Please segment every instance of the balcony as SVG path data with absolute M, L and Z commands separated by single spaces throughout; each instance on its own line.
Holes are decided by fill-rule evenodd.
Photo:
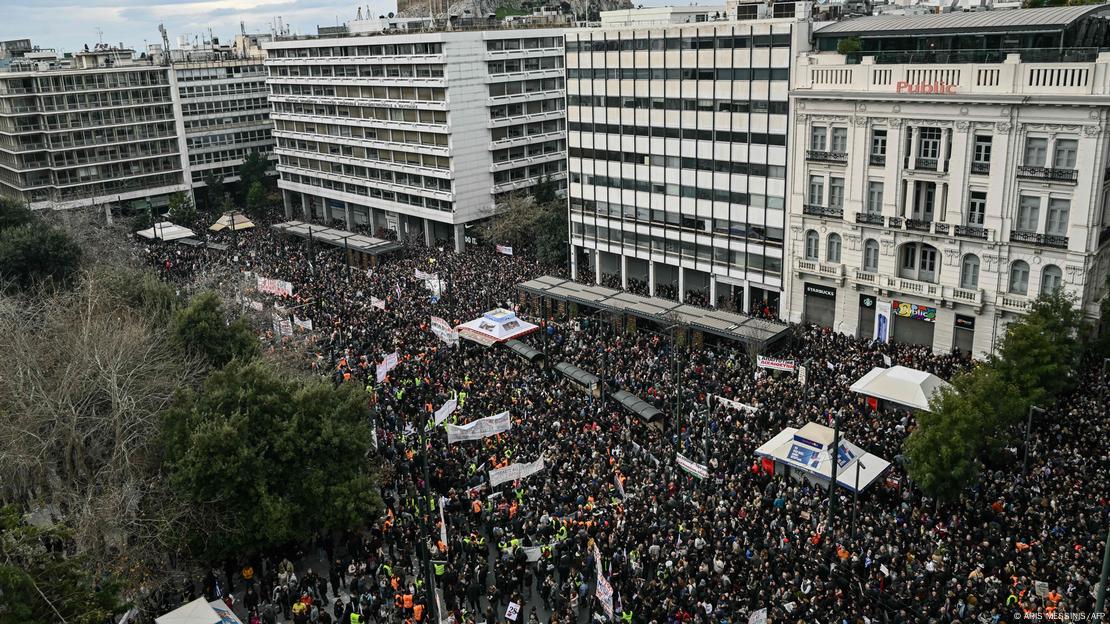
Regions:
M 938 171 L 938 159 L 932 158 L 918 157 L 915 161 L 915 169 L 921 170 L 934 171 Z
M 1013 230 L 1010 233 L 1010 242 L 1016 242 L 1027 243 L 1039 246 L 1062 249 L 1068 248 L 1068 237 L 1059 235 L 1043 234 L 1032 232 Z
M 856 213 L 856 224 L 865 224 L 881 226 L 885 223 L 882 214 L 864 213 Z
M 801 273 L 807 273 L 835 279 L 840 279 L 844 277 L 844 265 L 839 263 L 822 263 L 817 261 L 801 259 L 795 259 L 795 266 L 796 270 Z
M 916 219 L 905 219 L 905 229 L 922 232 L 930 232 L 932 228 L 931 227 L 932 222 L 931 221 Z
M 973 238 L 981 240 L 987 240 L 988 236 L 988 231 L 984 228 L 976 226 L 971 226 L 955 225 L 953 234 L 958 237 Z
M 886 162 L 886 156 L 879 154 L 871 154 L 869 160 L 870 165 L 875 166 L 885 166 Z
M 819 150 L 807 150 L 806 155 L 807 160 L 811 161 L 843 164 L 847 162 L 847 153 L 843 152 L 839 152 Z
M 868 272 L 861 269 L 854 269 L 854 281 L 858 283 L 876 286 L 879 284 L 879 273 Z
M 944 290 L 946 299 L 956 302 L 974 306 L 981 306 L 983 302 L 982 299 L 982 290 L 978 289 L 970 289 L 950 287 L 945 287 Z
M 939 235 L 948 235 L 950 231 L 950 225 L 946 223 L 941 223 L 939 222 L 934 224 L 934 232 Z
M 1032 306 L 1032 301 L 1025 296 L 1003 293 L 998 295 L 998 305 L 1005 310 L 1022 313 L 1028 312 Z
M 981 174 L 985 175 L 990 173 L 990 162 L 972 162 L 970 166 L 970 174 Z
M 803 214 L 818 216 L 825 218 L 843 219 L 843 209 L 839 208 L 822 206 L 810 204 L 805 204 L 803 207 Z
M 1017 169 L 1017 177 L 1042 180 L 1073 183 L 1077 182 L 1078 171 L 1073 169 L 1062 169 L 1020 165 Z
M 887 224 L 888 228 L 895 229 L 901 229 L 903 220 L 901 217 L 887 217 Z

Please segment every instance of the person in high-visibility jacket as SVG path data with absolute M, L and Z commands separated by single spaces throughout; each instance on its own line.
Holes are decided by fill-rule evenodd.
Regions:
M 418 622 L 422 621 L 422 617 L 424 612 L 424 606 L 421 604 L 416 604 L 413 608 L 414 619 Z

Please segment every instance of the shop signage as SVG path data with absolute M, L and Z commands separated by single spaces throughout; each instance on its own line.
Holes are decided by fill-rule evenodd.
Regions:
M 859 305 L 861 308 L 874 309 L 876 302 L 875 296 L 867 294 L 860 294 L 859 297 Z
M 935 322 L 936 318 L 936 308 L 895 300 L 892 306 L 893 314 L 901 317 L 930 322 Z
M 975 318 L 970 316 L 960 315 L 955 315 L 955 327 L 970 330 L 974 330 L 975 326 Z
M 939 81 L 930 83 L 912 83 L 904 81 L 898 81 L 896 84 L 896 93 L 903 93 L 926 94 L 940 94 L 949 95 L 957 93 L 957 86 Z
M 809 283 L 804 283 L 804 290 L 805 294 L 830 299 L 836 299 L 836 288 Z

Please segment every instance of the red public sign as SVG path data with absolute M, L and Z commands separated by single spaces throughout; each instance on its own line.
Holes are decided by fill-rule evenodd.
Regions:
M 898 81 L 896 84 L 896 93 L 903 93 L 926 94 L 955 94 L 958 86 L 942 82 L 922 83 L 911 83 L 904 81 Z

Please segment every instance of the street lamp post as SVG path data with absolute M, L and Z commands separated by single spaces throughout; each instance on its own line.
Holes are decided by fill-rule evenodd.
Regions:
M 1023 469 L 1023 475 L 1028 475 L 1028 462 L 1030 441 L 1031 423 L 1034 411 L 1044 414 L 1044 410 L 1039 407 L 1031 405 L 1028 412 L 1024 440 Z
M 857 515 L 859 488 L 860 472 L 862 463 L 860 458 L 856 458 L 855 469 L 855 483 L 853 499 L 853 503 L 851 525 L 851 535 L 853 543 L 855 543 L 857 532 Z
M 840 421 L 843 410 L 838 410 L 835 415 L 834 420 L 834 436 L 833 440 L 831 476 L 828 492 L 829 496 L 829 505 L 828 520 L 829 528 L 831 529 L 835 512 L 836 498 L 836 488 L 838 468 L 838 456 L 840 437 Z

